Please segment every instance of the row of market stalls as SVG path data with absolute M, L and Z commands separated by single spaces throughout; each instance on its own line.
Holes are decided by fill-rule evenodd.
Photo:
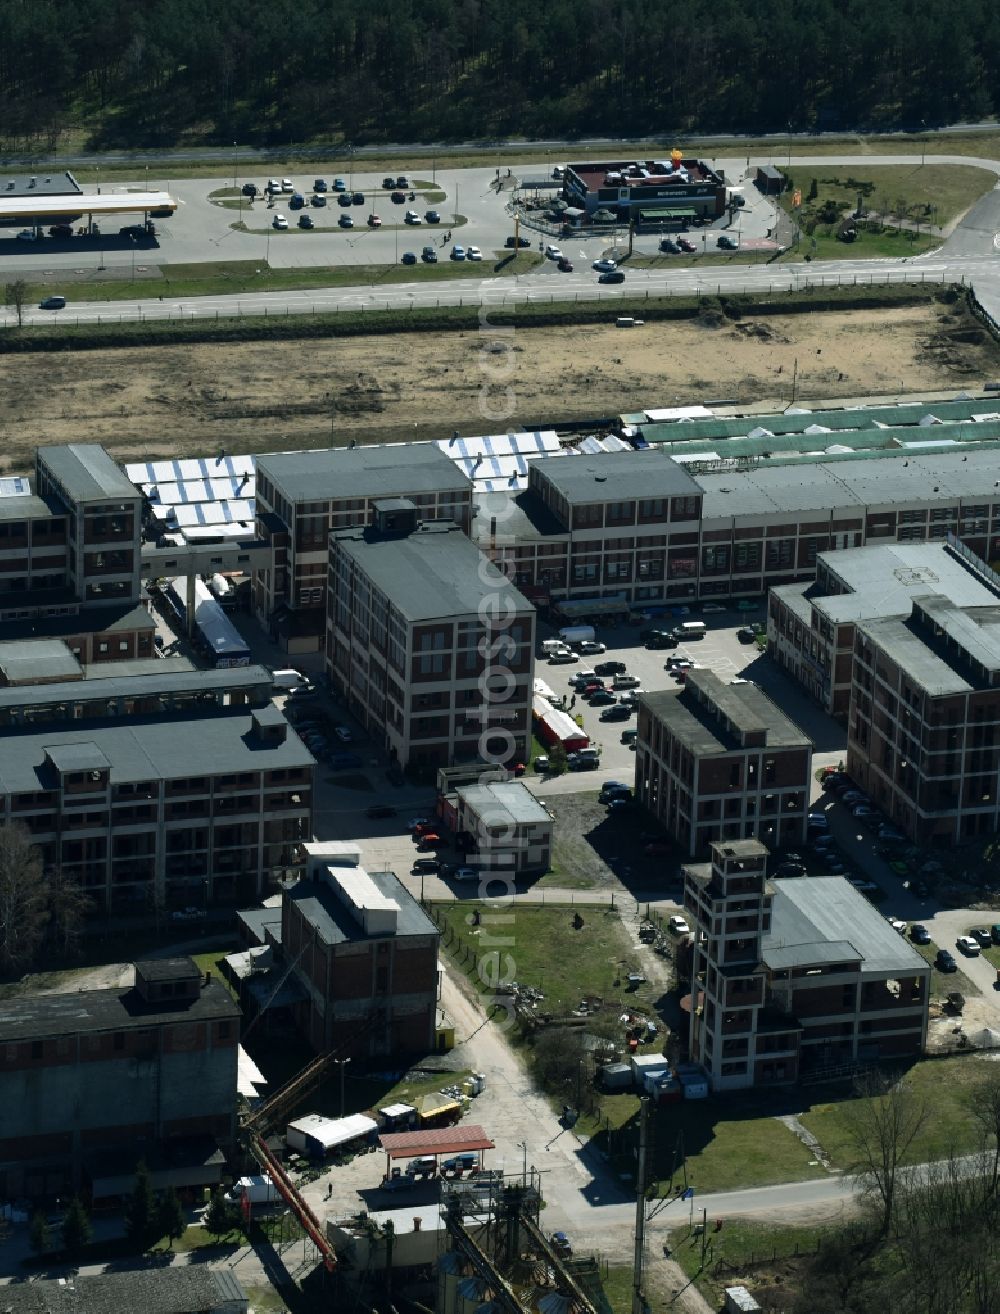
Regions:
M 590 738 L 562 706 L 565 700 L 551 689 L 543 679 L 535 678 L 533 689 L 532 714 L 535 735 L 547 748 L 560 742 L 568 753 L 590 746 Z

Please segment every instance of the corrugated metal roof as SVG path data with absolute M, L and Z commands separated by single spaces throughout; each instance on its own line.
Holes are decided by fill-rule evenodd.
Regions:
M 480 1125 L 467 1124 L 446 1129 L 396 1133 L 384 1133 L 379 1138 L 381 1147 L 394 1159 L 412 1155 L 431 1154 L 435 1155 L 494 1149 L 495 1145 Z

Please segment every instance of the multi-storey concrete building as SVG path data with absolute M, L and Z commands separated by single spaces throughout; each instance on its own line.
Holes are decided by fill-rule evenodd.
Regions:
M 247 901 L 264 893 L 276 880 L 300 869 L 299 845 L 311 836 L 313 758 L 276 708 L 233 705 L 204 711 L 161 712 L 104 719 L 62 721 L 4 729 L 0 742 L 0 822 L 18 822 L 28 829 L 47 869 L 60 872 L 83 888 L 97 910 L 117 912 Z M 2 691 L 4 697 L 25 696 L 27 690 Z
M 486 560 L 459 526 L 447 523 L 417 523 L 417 509 L 409 502 L 398 500 L 376 504 L 374 527 L 335 531 L 330 537 L 326 659 L 327 673 L 363 724 L 398 764 L 431 768 L 465 760 L 497 758 L 508 765 L 525 760 L 530 745 L 535 623 L 535 610 L 502 573 Z
M 469 838 L 471 859 L 476 865 L 514 877 L 545 873 L 550 866 L 553 826 L 553 818 L 542 804 L 520 780 L 490 781 L 458 786 L 454 796 L 456 830 Z
M 292 1010 L 300 1029 L 317 1050 L 337 1049 L 348 1057 L 369 1057 L 432 1052 L 434 1045 L 436 1014 L 439 932 L 432 920 L 391 872 L 369 873 L 337 852 L 331 866 L 323 844 L 309 845 L 307 877 L 282 892 L 281 951 L 305 997 Z
M 992 571 L 957 542 L 883 545 L 819 554 L 814 583 L 781 586 L 770 591 L 768 606 L 768 651 L 829 713 L 846 722 L 850 703 L 856 626 L 868 620 L 909 616 L 914 596 L 936 594 L 963 608 L 1000 604 L 1000 583 Z
M 775 849 L 803 841 L 810 793 L 812 744 L 804 733 L 753 683 L 727 684 L 711 671 L 689 670 L 684 685 L 640 696 L 637 727 L 635 797 L 652 812 L 689 856 L 705 855 L 713 841 L 756 837 Z
M 274 565 L 256 573 L 254 588 L 254 606 L 258 619 L 293 652 L 320 649 L 326 632 L 325 613 L 329 531 L 370 524 L 375 500 L 406 497 L 418 507 L 422 521 L 452 521 L 468 534 L 472 518 L 472 483 L 435 444 L 422 444 L 395 444 L 261 456 L 256 469 L 258 535 L 273 544 Z
M 685 870 L 685 905 L 694 929 L 689 1055 L 708 1070 L 715 1090 L 788 1083 L 813 1070 L 921 1054 L 926 1041 L 931 967 L 845 879 L 839 876 L 770 880 L 766 876 L 767 849 L 754 839 L 712 844 L 710 865 Z
M 218 1182 L 225 1164 L 212 1150 L 231 1146 L 235 1130 L 239 1010 L 222 984 L 204 978 L 190 957 L 136 963 L 134 986 L 19 997 L 6 1003 L 0 1021 L 0 1192 L 5 1198 L 55 1196 L 79 1189 L 85 1173 L 96 1197 L 102 1194 L 97 1180 L 107 1171 L 106 1152 L 123 1151 L 129 1159 L 124 1194 L 137 1162 L 145 1157 L 153 1168 L 157 1151 L 172 1147 L 176 1185 L 201 1186 Z
M 891 819 L 917 842 L 956 843 L 997 832 L 1000 823 L 1000 605 L 964 607 L 932 594 L 913 597 L 910 615 L 865 621 L 856 627 L 848 735 L 847 768 L 853 778 Z

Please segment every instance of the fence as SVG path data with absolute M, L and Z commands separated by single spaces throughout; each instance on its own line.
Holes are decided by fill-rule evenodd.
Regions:
M 978 298 L 974 289 L 970 286 L 968 292 L 968 305 L 971 312 L 989 331 L 995 338 L 1000 339 L 1000 323 Z
M 671 283 L 596 285 L 583 290 L 551 292 L 532 284 L 518 284 L 516 276 L 509 289 L 497 290 L 494 286 L 453 297 L 430 288 L 391 294 L 322 292 L 306 301 L 280 301 L 281 293 L 273 293 L 274 302 L 244 301 L 239 297 L 226 297 L 226 305 L 213 309 L 151 303 L 116 312 L 60 317 L 25 315 L 25 324 L 115 325 L 162 322 L 210 323 L 233 319 L 375 313 L 457 308 L 502 310 L 520 305 L 545 306 L 683 298 L 753 296 L 759 299 L 789 292 L 949 283 L 955 281 L 942 273 L 898 269 L 849 274 L 804 271 L 801 266 L 788 266 L 786 271 L 770 268 L 767 279 L 744 281 L 746 276 L 703 278 L 687 273 Z M 7 313 L 0 322 L 11 327 L 17 318 Z

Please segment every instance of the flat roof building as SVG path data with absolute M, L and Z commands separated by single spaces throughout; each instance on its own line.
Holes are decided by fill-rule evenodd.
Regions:
M 329 531 L 371 524 L 375 500 L 407 498 L 417 506 L 422 520 L 455 522 L 468 534 L 472 520 L 472 482 L 435 443 L 421 444 L 387 444 L 260 456 L 256 467 L 256 499 L 259 535 L 273 543 L 277 554 L 275 570 L 258 572 L 255 578 L 254 607 L 259 620 L 291 651 L 316 651 L 322 645 Z
M 810 790 L 812 744 L 806 735 L 759 689 L 751 683 L 727 684 L 710 670 L 688 670 L 684 684 L 671 689 L 643 694 L 639 700 L 636 747 L 635 794 L 690 856 L 705 855 L 714 842 L 758 838 L 774 849 L 803 842 Z
M 553 824 L 552 816 L 521 780 L 508 781 L 491 781 L 457 787 L 455 791 L 456 829 L 472 841 L 466 855 L 468 861 L 487 870 L 494 869 L 502 875 L 522 876 L 545 873 L 550 867 Z
M 5 1112 L 0 1137 L 0 1189 L 6 1198 L 51 1196 L 79 1190 L 85 1170 L 93 1173 L 101 1150 L 130 1147 L 131 1171 L 148 1150 L 207 1138 L 223 1149 L 234 1141 L 239 1010 L 221 983 L 204 978 L 193 960 L 185 957 L 134 965 L 134 984 L 125 987 L 20 996 L 0 1004 L 0 1102 Z M 195 1157 L 191 1168 L 200 1174 L 205 1165 Z M 221 1176 L 221 1160 L 210 1182 Z M 195 1177 L 190 1184 L 204 1184 L 204 1178 Z
M 534 608 L 512 583 L 483 556 L 458 525 L 444 523 L 417 524 L 417 507 L 388 504 L 376 508 L 376 527 L 338 530 L 330 536 L 326 655 L 327 674 L 369 732 L 398 765 L 428 769 L 496 756 L 507 765 L 528 759 L 534 653 Z M 505 696 L 485 697 L 483 690 L 491 669 L 503 667 Z
M 680 211 L 680 217 L 690 220 L 702 216 L 713 218 L 721 216 L 725 208 L 725 183 L 723 177 L 702 160 L 684 159 L 675 150 L 668 159 L 640 161 L 613 161 L 580 163 L 567 166 L 563 175 L 563 196 L 570 206 L 583 210 L 591 219 L 600 210 L 610 211 L 617 218 L 628 219 L 633 216 L 647 218 L 653 223 L 667 211 Z
M 1000 750 L 994 727 L 1000 719 L 1000 598 L 989 606 L 960 607 L 947 598 L 928 594 L 913 597 L 909 615 L 862 621 L 856 628 L 848 732 L 847 770 L 863 790 L 914 842 L 952 844 L 995 833 L 1000 826 Z
M 118 912 L 205 906 L 260 897 L 270 886 L 300 868 L 299 844 L 311 836 L 313 758 L 276 708 L 232 706 L 179 714 L 65 721 L 5 728 L 0 737 L 0 820 L 26 826 L 47 870 L 59 872 L 83 888 L 95 911 Z
M 703 993 L 702 1006 L 690 1009 L 689 1056 L 706 1067 L 715 1091 L 791 1083 L 803 1076 L 850 1072 L 867 1063 L 920 1055 L 926 1043 L 931 966 L 843 876 L 768 879 L 766 847 L 753 839 L 712 843 L 710 865 L 686 868 L 684 902 L 694 930 L 691 998 Z
M 772 588 L 768 604 L 768 650 L 775 660 L 805 687 L 826 711 L 846 722 L 850 698 L 856 628 L 861 622 L 910 615 L 914 597 L 933 594 L 949 600 L 958 607 L 980 607 L 1000 604 L 1000 582 L 991 570 L 957 542 L 893 543 L 819 554 L 815 581 Z

